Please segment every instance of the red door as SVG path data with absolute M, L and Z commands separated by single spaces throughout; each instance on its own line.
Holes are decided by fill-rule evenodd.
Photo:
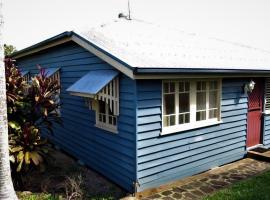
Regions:
M 247 125 L 247 147 L 251 147 L 261 143 L 261 123 L 263 107 L 263 99 L 264 83 L 263 79 L 254 79 L 252 80 L 256 83 L 254 89 L 248 96 L 248 104 Z

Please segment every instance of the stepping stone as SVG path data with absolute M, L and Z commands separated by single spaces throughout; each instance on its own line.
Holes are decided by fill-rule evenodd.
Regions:
M 178 193 L 175 193 L 171 196 L 176 199 L 181 199 L 182 197 L 182 195 Z
M 165 196 L 168 196 L 173 193 L 170 191 L 163 191 L 165 192 L 160 193 Z
M 161 199 L 166 200 L 175 200 L 171 197 L 164 197 Z
M 151 196 L 150 195 L 149 199 L 160 199 L 161 197 L 161 195 L 160 194 L 156 194 Z
M 229 185 L 227 183 L 222 181 L 213 180 L 209 182 L 214 185 L 224 186 Z
M 177 187 L 175 187 L 171 190 L 176 193 L 181 193 L 186 191 L 187 190 Z
M 200 197 L 204 196 L 204 193 L 198 190 L 194 190 L 196 191 L 192 191 L 192 195 L 193 194 Z
M 210 193 L 214 191 L 214 189 L 209 186 L 202 186 L 199 188 L 202 192 L 206 193 Z
M 194 195 L 190 193 L 186 193 L 185 196 L 186 197 L 192 199 L 197 199 L 195 195 L 194 197 Z

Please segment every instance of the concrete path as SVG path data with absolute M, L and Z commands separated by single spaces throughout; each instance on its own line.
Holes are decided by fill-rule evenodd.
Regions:
M 252 159 L 248 158 L 211 170 L 201 174 L 186 178 L 187 179 L 180 180 L 165 186 L 163 186 L 137 194 L 137 199 L 150 200 L 156 199 L 171 200 L 182 200 L 180 199 L 189 200 L 197 200 L 217 190 L 228 186 L 234 183 L 247 178 L 254 176 L 263 172 L 270 169 L 270 162 L 259 161 Z

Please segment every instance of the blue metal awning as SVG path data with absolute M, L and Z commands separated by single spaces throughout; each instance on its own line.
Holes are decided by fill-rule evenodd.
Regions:
M 95 71 L 91 71 L 85 75 L 66 90 L 67 91 L 71 93 L 71 95 L 87 97 L 93 97 L 100 91 L 111 81 L 119 74 L 119 72 L 114 70 L 99 70 Z
M 50 77 L 51 76 L 59 70 L 61 69 L 59 68 L 47 68 L 46 67 L 45 72 L 46 77 Z
M 29 71 L 21 71 L 21 76 L 23 77 L 29 73 Z

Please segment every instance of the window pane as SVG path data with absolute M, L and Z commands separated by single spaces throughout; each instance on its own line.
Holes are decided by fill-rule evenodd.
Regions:
M 205 110 L 206 108 L 206 92 L 197 92 L 196 101 L 197 110 Z
M 185 91 L 190 91 L 190 83 L 189 82 L 185 82 Z
M 113 117 L 113 125 L 116 125 L 116 117 Z
M 173 94 L 165 94 L 164 97 L 164 114 L 166 115 L 170 114 L 174 114 L 175 112 L 175 95 Z
M 198 81 L 197 84 L 197 89 L 198 91 L 205 90 L 206 90 L 206 82 L 204 81 Z
M 174 93 L 175 91 L 175 83 L 173 82 L 165 82 L 164 81 L 163 86 L 164 93 Z
M 210 91 L 209 94 L 209 108 L 217 108 L 218 102 L 217 103 L 217 98 L 218 92 L 216 91 Z
M 218 89 L 218 85 L 217 81 L 210 81 L 209 84 L 209 89 L 212 90 Z
M 105 114 L 106 110 L 105 112 L 105 106 L 106 106 L 105 102 L 99 100 L 99 113 L 101 113 Z
M 216 118 L 217 118 L 217 115 L 218 109 L 212 109 L 214 110 L 209 110 L 209 119 Z
M 169 126 L 169 117 L 168 116 L 164 116 L 163 119 L 163 126 L 165 127 Z
M 184 89 L 185 87 L 184 82 L 179 82 L 179 92 L 184 92 L 185 90 Z
M 170 126 L 176 125 L 175 124 L 175 115 L 171 115 L 173 116 L 170 116 Z
M 188 112 L 189 112 L 190 108 L 190 102 L 189 93 L 180 93 L 179 96 L 179 113 Z
M 163 125 L 164 127 L 171 126 L 175 125 L 175 115 L 170 115 L 172 116 L 164 116 L 163 119 Z
M 109 116 L 109 124 L 112 124 L 112 116 Z
M 190 86 L 189 82 L 179 82 L 179 92 L 188 92 L 190 89 L 189 90 Z
M 188 113 L 184 114 L 180 114 L 179 117 L 179 124 L 189 123 L 190 121 L 190 114 Z
M 170 90 L 168 91 L 172 92 L 170 93 L 175 92 L 175 83 L 174 82 L 170 82 Z
M 207 119 L 206 118 L 206 111 L 200 111 L 196 113 L 196 121 L 199 121 Z
M 164 86 L 163 90 L 164 88 L 164 93 L 169 93 L 169 84 L 170 83 L 166 82 L 162 85 Z

